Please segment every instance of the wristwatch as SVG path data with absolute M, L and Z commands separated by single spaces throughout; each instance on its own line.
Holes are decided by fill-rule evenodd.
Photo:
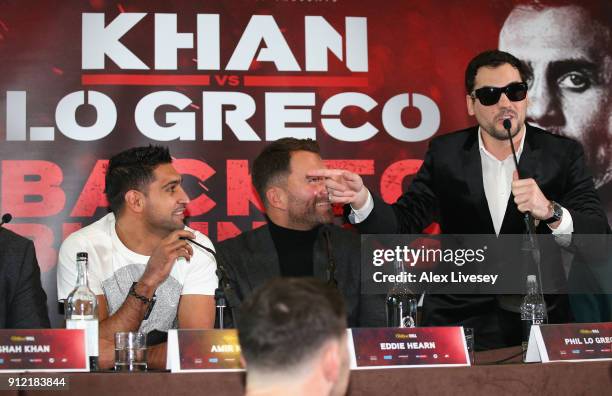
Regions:
M 156 296 L 155 294 L 150 298 L 141 295 L 136 292 L 135 288 L 138 283 L 139 282 L 133 282 L 132 285 L 129 290 L 129 295 L 133 296 L 139 300 L 144 304 L 148 304 L 144 317 L 144 320 L 147 320 L 155 304 L 156 300 Z
M 542 221 L 546 224 L 550 224 L 561 220 L 563 214 L 563 210 L 561 206 L 557 203 L 556 202 L 551 200 L 550 202 L 550 206 L 549 206 L 552 210 L 552 216 Z

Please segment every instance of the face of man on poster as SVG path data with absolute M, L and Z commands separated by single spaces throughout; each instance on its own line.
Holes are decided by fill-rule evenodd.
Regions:
M 527 121 L 549 131 L 578 140 L 583 145 L 589 166 L 593 174 L 596 187 L 600 187 L 612 180 L 612 70 L 612 37 L 610 26 L 606 26 L 581 5 L 568 5 L 559 7 L 533 6 L 519 6 L 512 11 L 506 20 L 500 33 L 499 46 L 501 50 L 510 52 L 523 61 L 527 69 L 530 103 L 527 113 Z

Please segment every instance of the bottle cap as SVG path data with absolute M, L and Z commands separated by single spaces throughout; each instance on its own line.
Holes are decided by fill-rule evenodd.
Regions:
M 527 282 L 536 282 L 536 275 L 528 275 L 527 278 Z
M 77 255 L 77 260 L 80 259 L 87 259 L 88 257 L 88 253 L 86 252 L 78 252 Z

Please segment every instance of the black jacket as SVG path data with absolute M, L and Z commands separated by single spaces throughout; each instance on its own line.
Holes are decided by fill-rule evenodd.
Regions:
M 5 228 L 0 228 L 0 328 L 49 328 L 50 326 L 46 301 L 46 295 L 41 285 L 40 272 L 36 257 L 33 242 Z
M 374 209 L 365 221 L 356 225 L 361 233 L 380 234 L 418 234 L 433 221 L 438 222 L 443 234 L 495 234 L 484 190 L 478 140 L 478 128 L 474 127 L 432 139 L 423 164 L 406 192 L 392 205 L 385 204 L 381 199 L 374 197 Z M 609 229 L 600 201 L 595 191 L 592 179 L 586 167 L 582 147 L 571 139 L 551 134 L 543 130 L 528 125 L 519 167 L 523 178 L 533 177 L 546 197 L 559 203 L 569 211 L 572 217 L 575 234 L 587 234 L 606 233 Z M 517 313 L 501 309 L 499 298 L 491 295 L 450 295 L 438 294 L 425 297 L 423 308 L 423 325 L 462 325 L 475 328 L 476 349 L 487 349 L 519 344 L 521 340 L 520 320 Z M 522 214 L 518 210 L 511 194 L 508 203 L 500 234 L 522 234 L 525 228 Z M 556 308 L 549 313 L 549 322 L 564 322 L 571 319 L 566 296 L 548 302 Z M 541 258 L 551 263 L 561 264 L 559 247 L 553 242 Z M 550 235 L 550 229 L 541 221 L 536 232 Z

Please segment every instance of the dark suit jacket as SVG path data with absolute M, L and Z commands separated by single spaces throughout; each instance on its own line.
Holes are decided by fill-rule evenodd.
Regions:
M 384 300 L 382 296 L 361 294 L 360 238 L 358 234 L 336 226 L 324 225 L 319 228 L 319 232 L 314 246 L 313 257 L 314 277 L 327 282 L 328 257 L 325 238 L 323 234 L 324 230 L 328 230 L 331 240 L 333 255 L 336 265 L 335 278 L 338 283 L 338 287 L 345 299 L 349 327 L 376 327 L 385 326 L 386 321 Z M 237 293 L 240 301 L 252 294 L 256 288 L 260 287 L 272 278 L 281 276 L 280 271 L 279 259 L 267 225 L 257 229 L 243 233 L 237 237 L 224 241 L 218 245 L 217 250 L 218 261 L 224 265 L 232 287 Z
M 0 228 L 0 328 L 50 328 L 46 299 L 46 295 L 41 285 L 40 272 L 32 241 L 20 236 L 5 228 Z
M 403 233 L 418 234 L 433 221 L 439 222 L 443 234 L 495 234 L 483 186 L 481 161 L 478 144 L 477 126 L 432 139 L 423 164 L 407 191 L 391 206 L 374 196 L 374 209 L 365 221 L 356 226 L 361 233 Z M 519 167 L 523 178 L 533 177 L 546 197 L 559 203 L 569 211 L 573 219 L 574 233 L 605 233 L 608 229 L 606 218 L 594 188 L 592 179 L 585 165 L 582 147 L 577 142 L 528 125 Z M 430 295 L 424 300 L 422 324 L 427 325 L 441 325 L 460 324 L 475 328 L 476 349 L 486 349 L 518 344 L 521 340 L 520 321 L 517 314 L 500 308 L 499 299 L 489 295 Z M 508 203 L 500 234 L 522 234 L 524 230 L 523 216 L 518 210 L 511 194 Z M 556 306 L 556 311 L 549 312 L 549 322 L 562 322 L 570 319 L 567 297 L 547 303 Z M 555 248 L 542 253 L 542 261 L 561 263 L 560 252 L 555 243 L 549 244 Z M 550 229 L 541 222 L 536 232 L 551 234 Z

